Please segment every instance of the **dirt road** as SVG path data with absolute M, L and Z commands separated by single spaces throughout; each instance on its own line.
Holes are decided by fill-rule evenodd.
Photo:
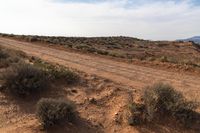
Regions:
M 102 58 L 102 57 L 91 56 L 89 55 L 70 52 L 59 50 L 34 44 L 17 41 L 3 38 L 0 38 L 0 45 L 5 47 L 19 50 L 23 51 L 29 55 L 36 56 L 40 58 L 49 62 L 56 63 L 64 66 L 71 67 L 76 69 L 90 74 L 94 74 L 111 80 L 120 83 L 125 84 L 137 89 L 143 88 L 143 87 L 159 81 L 166 82 L 171 84 L 179 90 L 183 92 L 190 97 L 195 97 L 195 94 L 199 99 L 200 87 L 200 77 L 182 74 L 155 69 L 124 63 Z

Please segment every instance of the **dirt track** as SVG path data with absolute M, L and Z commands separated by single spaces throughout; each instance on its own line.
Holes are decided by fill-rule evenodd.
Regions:
M 24 51 L 26 53 L 29 55 L 36 56 L 40 58 L 49 62 L 56 63 L 64 66 L 71 67 L 84 72 L 91 74 L 95 74 L 102 77 L 106 78 L 119 83 L 125 84 L 137 89 L 142 88 L 155 82 L 161 81 L 166 82 L 171 84 L 179 90 L 188 95 L 186 96 L 193 97 L 198 96 L 200 92 L 200 77 L 182 74 L 160 70 L 124 63 L 102 58 L 100 57 L 92 56 L 71 52 L 64 51 L 46 47 L 41 46 L 34 44 L 11 40 L 3 38 L 0 38 L 0 45 L 5 47 Z

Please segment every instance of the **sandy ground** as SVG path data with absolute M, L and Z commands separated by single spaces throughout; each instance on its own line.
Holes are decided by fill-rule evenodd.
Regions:
M 0 38 L 0 45 L 5 47 L 23 51 L 29 55 L 38 57 L 51 63 L 58 64 L 76 69 L 84 73 L 79 74 L 83 77 L 81 83 L 75 86 L 68 86 L 61 83 L 54 84 L 49 91 L 41 96 L 40 97 L 63 98 L 69 99 L 75 102 L 77 106 L 78 116 L 75 124 L 65 123 L 60 127 L 56 127 L 47 131 L 40 130 L 41 127 L 35 115 L 35 106 L 39 98 L 39 97 L 35 97 L 25 100 L 12 98 L 0 92 L 0 133 L 13 133 L 17 132 L 22 133 L 67 133 L 65 132 L 74 133 L 193 133 L 197 133 L 198 131 L 183 130 L 172 124 L 168 124 L 164 121 L 158 124 L 154 124 L 138 127 L 132 127 L 127 124 L 127 105 L 133 101 L 139 99 L 139 93 L 143 90 L 142 88 L 153 83 L 160 81 L 170 83 L 178 90 L 182 92 L 190 99 L 200 101 L 200 77 L 193 75 L 189 75 L 182 73 L 177 73 L 130 64 L 94 56 L 72 52 L 69 52 L 41 46 L 29 43 Z M 95 102 L 90 101 L 94 98 Z
M 29 43 L 0 38 L 0 45 L 10 48 L 21 50 L 30 55 L 35 56 L 47 61 L 65 66 L 74 68 L 81 71 L 91 74 L 94 74 L 104 78 L 109 79 L 115 82 L 124 84 L 130 86 L 134 88 L 140 89 L 148 85 L 150 85 L 156 82 L 164 82 L 168 83 L 172 85 L 177 89 L 182 92 L 188 97 L 197 98 L 197 100 L 200 100 L 199 94 L 200 92 L 200 77 L 193 75 L 187 75 L 183 73 L 178 73 L 144 67 L 131 64 L 124 63 L 98 57 L 92 56 L 71 52 L 64 51 L 36 45 Z
M 111 81 L 96 77 L 95 75 L 89 75 L 85 74 L 82 83 L 73 87 L 65 85 L 61 83 L 54 84 L 49 91 L 41 95 L 40 97 L 57 98 L 64 98 L 69 99 L 76 103 L 78 115 L 74 123 L 63 123 L 63 125 L 52 128 L 46 131 L 42 130 L 41 126 L 35 115 L 36 104 L 39 98 L 39 96 L 24 100 L 22 99 L 17 99 L 4 94 L 0 93 L 0 121 L 1 119 L 0 128 L 0 133 L 13 133 L 17 132 L 22 133 L 83 133 L 173 133 L 197 133 L 199 131 L 187 130 L 180 128 L 175 125 L 171 124 L 165 124 L 168 122 L 164 121 L 158 124 L 153 124 L 136 127 L 129 126 L 127 122 L 127 105 L 137 98 L 138 94 L 136 90 L 127 86 L 122 85 L 114 83 Z M 91 98 L 95 98 L 95 102 L 91 102 Z

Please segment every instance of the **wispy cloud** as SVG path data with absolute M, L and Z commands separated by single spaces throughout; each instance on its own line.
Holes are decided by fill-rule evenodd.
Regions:
M 158 0 L 139 0 L 96 0 L 95 2 L 90 0 L 74 0 L 72 1 L 66 0 L 7 0 L 0 0 L 0 32 L 5 32 L 23 34 L 31 34 L 54 35 L 77 36 L 110 36 L 117 35 L 132 36 L 149 39 L 171 39 L 184 38 L 186 37 L 200 34 L 200 29 L 199 25 L 200 19 L 200 6 L 193 0 L 168 0 L 164 1 Z

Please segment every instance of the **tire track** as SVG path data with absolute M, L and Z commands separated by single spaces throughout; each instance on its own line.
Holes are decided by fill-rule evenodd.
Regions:
M 103 61 L 105 62 L 103 62 L 100 60 L 97 62 L 95 63 L 100 63 L 102 64 L 95 64 L 97 65 L 104 66 L 104 64 L 101 63 L 107 63 L 106 64 L 107 66 L 105 67 L 116 67 L 121 71 L 125 71 L 129 73 L 132 71 L 138 71 L 136 72 L 140 71 L 140 74 L 144 73 L 147 76 L 148 73 L 152 78 L 152 73 L 155 73 L 153 74 L 161 77 L 164 76 L 165 78 L 163 79 L 166 79 L 166 77 L 170 77 L 170 79 L 174 79 L 174 76 L 177 76 L 176 79 L 177 81 L 177 79 L 181 80 L 183 75 L 180 76 L 180 73 L 178 76 L 174 74 L 175 73 L 163 71 L 163 73 L 160 72 L 161 70 L 159 72 L 155 69 L 150 69 L 149 71 L 149 68 L 145 67 L 134 67 L 136 66 L 132 67 L 128 67 L 132 65 L 129 65 L 125 64 L 126 66 L 127 67 L 122 67 L 124 66 L 120 65 L 125 63 L 122 63 L 116 65 L 112 63 L 113 64 L 109 63 L 113 61 L 109 60 L 109 62 L 105 60 Z M 44 53 L 49 55 L 50 52 L 52 56 L 52 50 L 54 53 L 53 55 L 55 56 L 55 53 L 57 53 L 61 51 L 55 49 L 51 49 L 51 51 L 46 52 L 46 47 L 41 47 L 36 45 L 32 45 L 32 47 L 43 50 Z M 75 56 L 76 54 L 76 61 L 79 57 L 81 59 L 77 61 L 79 62 L 84 61 L 94 61 L 94 59 L 90 57 L 89 56 L 85 56 L 84 58 L 80 57 L 83 55 L 80 56 L 80 54 L 73 53 Z M 68 53 L 66 52 L 61 56 L 58 58 L 63 58 L 63 56 L 72 56 Z M 184 79 L 188 79 L 188 80 L 192 78 L 184 75 L 185 76 Z M 20 45 L 21 44 L 23 44 L 23 41 L 22 43 L 20 42 L 13 42 Z M 196 78 L 194 80 L 193 78 L 190 82 L 194 83 Z M 198 84 L 199 84 L 199 82 L 195 82 Z M 25 45 L 28 43 L 24 43 Z M 90 58 L 89 60 L 88 57 Z M 79 56 L 77 56 L 78 54 Z M 87 57 L 87 60 L 86 58 Z M 93 63 L 94 65 L 94 62 Z M 127 71 L 128 70 L 130 71 Z M 200 81 L 200 78 L 199 79 Z
M 142 68 L 142 70 L 133 69 L 135 68 L 133 67 L 132 69 L 127 67 L 122 67 L 114 65 L 110 66 L 109 63 L 105 65 L 101 63 L 105 63 L 100 61 L 98 61 L 102 64 L 96 64 L 99 62 L 95 63 L 93 61 L 91 65 L 91 60 L 90 63 L 91 66 L 86 65 L 89 67 L 94 67 L 98 65 L 99 66 L 104 68 L 100 69 L 106 70 L 107 68 L 113 68 L 107 71 L 114 73 L 116 73 L 111 70 L 117 69 L 119 70 L 118 73 L 119 73 L 118 76 L 123 76 L 123 75 L 127 78 L 134 80 L 140 81 L 141 79 L 144 82 L 149 82 L 148 78 L 149 79 L 154 78 L 154 80 L 159 81 L 163 81 L 167 79 L 169 80 L 167 81 L 173 82 L 177 84 L 183 84 L 181 83 L 188 84 L 185 82 L 178 81 L 178 78 L 180 78 L 180 76 L 174 80 L 174 76 L 173 73 L 162 75 L 164 74 L 158 73 L 154 72 L 153 71 L 154 75 L 152 75 L 152 72 L 146 71 L 145 70 L 150 68 Z M 83 65 L 85 64 L 80 62 L 85 62 L 85 60 L 81 58 L 83 57 L 78 57 L 82 59 L 79 60 L 75 61 L 68 60 L 64 58 L 66 55 L 70 57 L 70 56 L 72 56 L 65 52 L 62 56 L 56 55 L 51 52 L 47 52 L 45 47 L 42 48 L 38 46 L 33 46 L 32 44 L 32 48 L 37 48 L 39 47 L 42 53 L 50 56 L 54 56 L 63 60 L 81 64 Z M 193 84 L 198 86 L 199 85 L 199 81 L 197 84 L 197 82 L 195 83 L 196 80 L 193 79 L 193 80 L 186 81 L 189 82 Z M 54 51 L 54 53 L 57 53 L 61 51 L 56 50 L 55 52 L 54 50 L 55 49 L 51 49 L 51 51 Z M 20 43 L 15 43 L 19 45 L 18 46 L 22 44 Z M 23 46 L 23 49 L 25 49 L 25 46 Z M 159 79 L 156 77 L 160 77 Z M 186 79 L 187 77 L 183 78 Z M 77 55 L 76 58 L 78 58 Z M 144 72 L 142 71 L 143 69 L 144 71 Z M 143 78 L 146 77 L 146 79 Z M 5 43 L 8 44 L 10 43 Z M 88 61 L 88 59 L 86 60 L 87 61 Z M 140 69 L 139 67 L 138 69 Z M 128 75 L 130 76 L 127 76 Z
M 161 70 L 154 69 L 146 67 L 137 66 L 137 65 L 128 64 L 98 57 L 92 57 L 88 55 L 81 54 L 54 49 L 33 44 L 16 41 L 7 39 L 4 39 L 0 38 L 0 45 L 11 48 L 21 50 L 27 53 L 38 57 L 51 62 L 60 64 L 66 66 L 72 67 L 85 72 L 87 73 L 94 74 L 107 78 L 120 83 L 127 84 L 134 87 L 140 87 L 140 88 L 153 83 L 156 81 L 162 81 L 170 83 L 179 89 L 184 89 L 181 91 L 188 91 L 188 89 L 195 91 L 199 91 L 200 87 L 200 78 L 196 76 L 187 75 L 176 73 L 169 72 Z

